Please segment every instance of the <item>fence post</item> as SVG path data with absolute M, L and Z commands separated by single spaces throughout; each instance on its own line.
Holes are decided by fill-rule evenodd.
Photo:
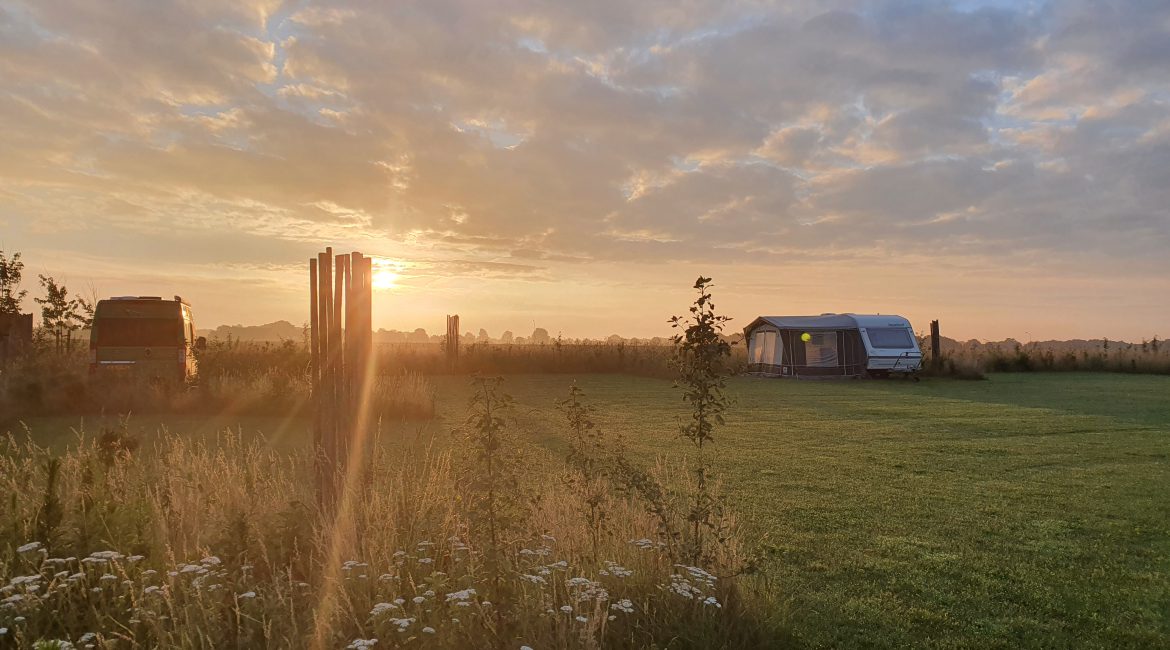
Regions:
M 940 368 L 942 363 L 941 354 L 941 346 L 939 330 L 939 320 L 932 320 L 930 324 L 931 350 L 931 364 L 936 369 Z

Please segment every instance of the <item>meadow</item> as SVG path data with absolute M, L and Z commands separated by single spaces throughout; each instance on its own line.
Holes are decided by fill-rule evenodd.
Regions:
M 734 378 L 728 387 L 736 402 L 716 436 L 714 463 L 738 530 L 735 553 L 756 559 L 757 573 L 735 580 L 744 604 L 737 616 L 754 627 L 729 646 L 854 647 L 1161 647 L 1170 639 L 1170 378 L 1093 373 L 996 374 L 983 383 L 948 380 L 803 382 Z M 506 418 L 509 430 L 530 449 L 522 467 L 536 485 L 560 485 L 575 445 L 557 403 L 575 383 L 596 408 L 592 418 L 606 435 L 621 435 L 628 459 L 648 468 L 681 449 L 674 421 L 686 412 L 669 380 L 606 374 L 508 375 L 500 389 L 515 398 Z M 465 376 L 431 376 L 435 418 L 384 422 L 379 459 L 387 500 L 406 487 L 391 468 L 444 465 L 473 390 Z M 670 569 L 629 551 L 627 540 L 655 537 L 645 511 L 626 504 L 611 513 L 625 528 L 606 546 L 612 560 L 659 578 L 627 591 L 637 600 L 656 603 L 659 630 L 680 624 L 670 601 L 653 600 L 669 582 Z M 309 435 L 304 421 L 250 418 L 228 439 L 233 450 L 216 463 L 241 455 L 281 467 Z M 400 519 L 414 507 L 441 521 L 458 517 L 441 496 L 454 479 L 435 476 L 413 506 L 407 501 L 382 512 L 387 542 L 372 548 L 355 546 L 353 562 L 376 562 L 418 541 L 401 532 Z M 204 528 L 192 523 L 182 539 L 153 539 L 155 556 L 180 557 L 221 547 L 232 517 L 200 508 Z M 192 420 L 166 414 L 133 418 L 135 429 L 175 455 Z M 77 420 L 29 418 L 31 435 L 59 446 L 77 445 L 69 429 Z M 375 634 L 362 609 L 378 604 L 349 595 L 340 611 L 352 634 Z M 561 540 L 588 537 L 578 521 L 545 511 L 542 532 Z M 255 530 L 279 530 L 289 499 L 265 496 Z M 225 441 L 207 426 L 200 435 L 206 447 L 187 449 L 203 468 Z M 628 646 L 683 647 L 682 641 L 650 636 L 623 638 Z M 599 577 L 580 551 L 566 548 L 566 560 Z M 276 557 L 288 551 L 254 540 L 253 555 Z M 297 608 L 292 594 L 266 606 Z M 259 432 L 279 426 L 282 432 L 275 443 Z M 568 644 L 543 632 L 546 647 Z M 239 511 L 239 496 L 211 501 L 238 504 L 226 513 Z M 443 529 L 451 524 L 415 524 L 416 529 Z M 150 437 L 159 425 L 168 425 L 170 433 Z M 435 628 L 450 641 L 459 639 L 446 628 Z M 272 481 L 290 479 L 283 469 Z M 715 625 L 691 631 L 710 634 Z

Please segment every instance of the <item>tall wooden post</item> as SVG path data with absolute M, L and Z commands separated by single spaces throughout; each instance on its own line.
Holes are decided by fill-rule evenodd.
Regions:
M 371 374 L 371 290 L 372 260 L 359 253 L 334 256 L 332 248 L 310 260 L 310 325 L 312 405 L 314 409 L 314 447 L 318 477 L 318 492 L 323 506 L 332 507 L 336 502 L 341 481 L 349 472 L 348 461 L 353 443 L 366 439 L 367 416 L 362 412 Z
M 934 320 L 930 322 L 931 352 L 931 362 L 933 367 L 937 368 L 941 366 L 941 345 L 938 320 Z

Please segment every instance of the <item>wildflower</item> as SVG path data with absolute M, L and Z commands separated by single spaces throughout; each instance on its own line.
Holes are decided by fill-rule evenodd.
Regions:
M 397 604 L 386 602 L 381 602 L 374 605 L 370 612 L 370 617 L 374 618 L 398 608 Z
M 543 577 L 536 575 L 525 574 L 521 574 L 521 579 L 525 580 L 534 584 L 546 584 L 547 581 Z
M 26 618 L 23 616 L 18 616 L 14 618 L 14 622 L 18 623 L 25 622 Z
M 146 558 L 142 555 L 133 555 L 126 558 L 129 563 L 135 563 L 141 561 Z
M 433 634 L 437 633 L 436 632 L 434 628 L 427 626 L 429 627 L 425 627 L 420 630 L 424 633 Z
M 585 623 L 588 621 L 587 617 L 580 615 L 579 615 L 574 619 L 581 623 Z
M 17 586 L 34 583 L 41 579 L 41 575 L 37 574 L 36 575 L 18 576 L 11 579 L 10 585 Z
M 489 601 L 484 600 L 486 601 L 482 601 L 481 606 L 484 607 L 491 607 L 492 603 Z
M 714 596 L 708 596 L 703 602 L 704 605 L 710 606 L 714 606 L 721 609 L 721 605 Z
M 42 546 L 41 542 L 33 541 L 20 546 L 16 549 L 17 553 L 25 553 L 35 551 L 41 548 Z
M 469 588 L 464 590 L 453 592 L 446 594 L 446 602 L 462 601 L 466 601 L 476 595 L 476 590 L 473 588 Z
M 542 534 L 541 536 L 543 540 L 548 542 L 555 543 L 556 541 L 555 537 L 546 534 Z
M 15 603 L 20 601 L 24 599 L 24 596 L 20 594 L 15 594 L 3 599 L 1 602 L 5 604 Z
M 393 602 L 394 604 L 400 606 L 404 604 L 405 600 L 399 597 L 400 598 L 395 598 Z
M 104 551 L 98 551 L 91 553 L 88 559 L 90 558 L 101 561 L 114 561 L 123 559 L 125 555 L 112 550 L 108 550 Z
M 420 604 L 424 603 L 426 599 L 422 596 L 417 596 L 413 598 L 412 597 L 412 602 L 416 604 Z
M 561 611 L 567 614 L 572 613 L 573 609 L 570 605 L 564 605 L 560 607 Z
M 153 594 L 162 592 L 161 587 L 153 585 L 145 587 L 144 594 Z
M 222 562 L 218 557 L 214 556 L 209 556 L 201 559 L 201 564 L 212 566 L 219 566 Z
M 612 561 L 606 561 L 605 563 L 606 569 L 599 572 L 603 575 L 611 575 L 620 578 L 625 578 L 633 575 L 633 571 L 625 568 Z
M 433 563 L 433 559 L 428 557 L 423 557 L 416 560 L 420 564 L 431 564 Z
M 256 597 L 256 593 L 253 591 L 249 591 L 238 595 L 238 597 L 242 599 L 250 599 Z
M 84 644 L 96 640 L 97 634 L 93 632 L 87 632 L 78 638 L 78 643 Z
M 373 639 L 355 639 L 347 646 L 347 650 L 362 650 L 373 647 L 379 641 L 374 637 Z
M 525 645 L 523 645 L 518 649 L 521 650 L 532 650 L 534 649 L 529 646 Z
M 611 609 L 623 612 L 628 614 L 634 611 L 633 603 L 628 599 L 622 599 L 617 602 L 610 605 Z
M 385 582 L 393 581 L 396 577 L 392 575 L 387 573 L 383 573 L 377 580 Z
M 434 597 L 436 594 L 435 590 L 429 589 L 423 593 L 423 596 L 428 597 Z
M 114 575 L 108 573 L 101 576 L 99 580 L 103 582 L 109 582 L 116 581 L 117 577 Z

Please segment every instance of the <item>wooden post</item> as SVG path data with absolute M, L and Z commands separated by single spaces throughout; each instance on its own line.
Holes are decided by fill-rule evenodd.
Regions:
M 931 362 L 933 367 L 938 368 L 941 366 L 941 346 L 939 330 L 939 320 L 933 320 L 930 324 L 931 350 Z
M 321 439 L 320 412 L 320 320 L 318 267 L 319 261 L 318 257 L 309 259 L 310 277 L 310 406 L 314 420 L 313 425 L 313 444 L 314 454 L 319 453 L 322 443 Z
M 310 370 L 312 391 L 311 403 L 314 410 L 314 449 L 317 465 L 318 493 L 323 507 L 330 508 L 336 505 L 342 478 L 351 470 L 347 467 L 351 445 L 366 440 L 367 418 L 361 413 L 372 361 L 372 259 L 357 253 L 334 256 L 332 248 L 310 260 Z

